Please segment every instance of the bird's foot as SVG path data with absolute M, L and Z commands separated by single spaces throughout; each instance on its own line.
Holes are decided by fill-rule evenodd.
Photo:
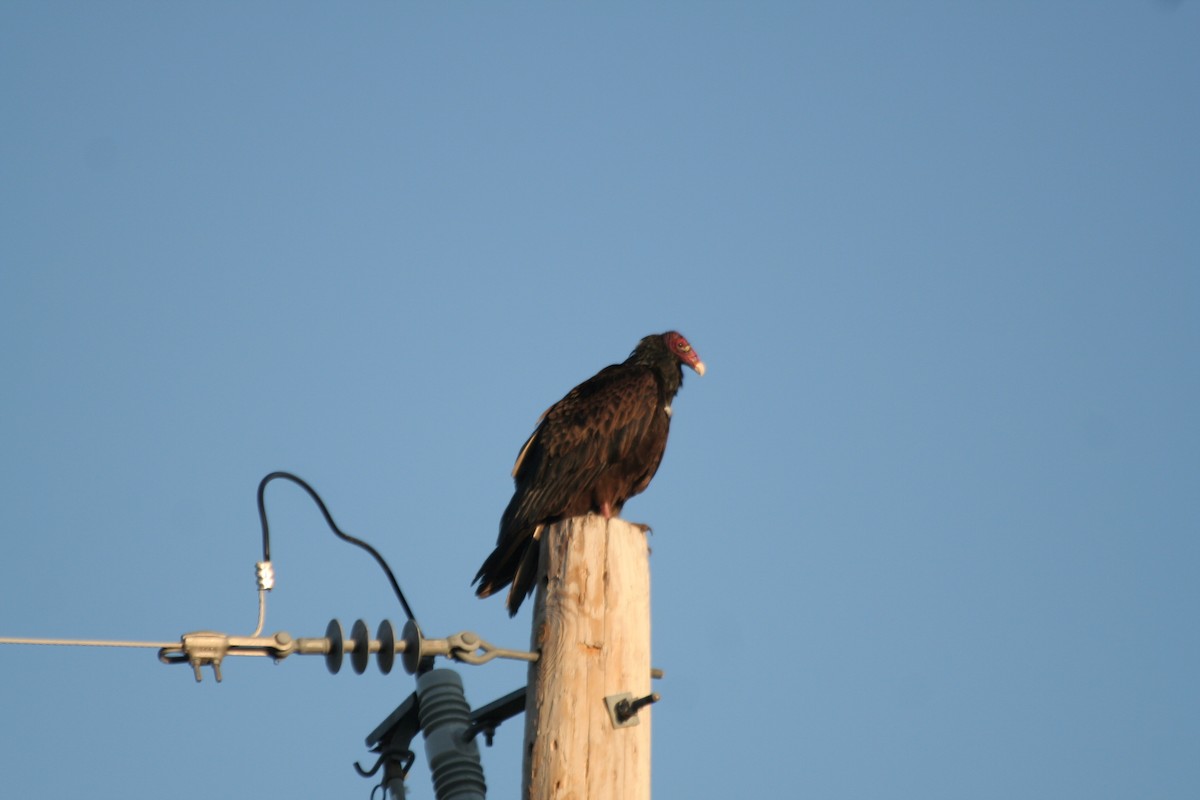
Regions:
M 653 534 L 652 526 L 642 523 L 630 522 L 629 524 L 638 529 L 644 534 Z

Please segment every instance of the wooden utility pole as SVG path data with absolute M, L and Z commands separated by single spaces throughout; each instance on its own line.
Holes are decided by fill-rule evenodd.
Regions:
M 626 693 L 635 699 L 650 695 L 650 624 L 648 547 L 644 529 L 619 519 L 607 519 L 593 514 L 550 525 L 542 533 L 531 647 L 542 654 L 531 666 L 527 696 L 523 796 L 529 800 L 650 800 L 650 709 L 646 706 L 618 728 L 605 699 Z

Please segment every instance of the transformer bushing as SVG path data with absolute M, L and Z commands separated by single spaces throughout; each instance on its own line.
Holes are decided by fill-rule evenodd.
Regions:
M 486 788 L 478 746 L 474 738 L 466 735 L 470 720 L 470 708 L 466 700 L 461 679 L 457 672 L 447 669 L 434 669 L 418 676 L 419 716 L 425 740 L 426 757 L 433 777 L 435 793 L 438 800 L 485 800 Z

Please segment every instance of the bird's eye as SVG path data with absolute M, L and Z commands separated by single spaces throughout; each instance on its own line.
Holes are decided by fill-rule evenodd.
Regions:
M 681 341 L 677 343 L 677 349 L 681 352 L 687 352 L 691 349 L 689 343 Z

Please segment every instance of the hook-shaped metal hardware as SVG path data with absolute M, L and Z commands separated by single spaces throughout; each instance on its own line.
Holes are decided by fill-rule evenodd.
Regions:
M 535 652 L 516 650 L 498 647 L 483 639 L 473 632 L 465 631 L 450 636 L 446 639 L 450 657 L 457 661 L 477 665 L 486 663 L 496 658 L 502 658 L 532 662 L 538 660 L 539 654 Z
M 371 777 L 375 775 L 383 765 L 386 757 L 384 755 L 380 755 L 373 766 L 368 770 L 363 768 L 359 762 L 355 761 L 353 765 L 354 768 L 359 775 L 364 778 Z
M 365 778 L 374 776 L 384 766 L 397 766 L 400 770 L 402 777 L 406 777 L 415 760 L 415 753 L 407 749 L 403 753 L 385 752 L 379 755 L 373 767 L 368 770 L 364 769 L 357 760 L 353 765 L 355 770 L 360 776 Z

